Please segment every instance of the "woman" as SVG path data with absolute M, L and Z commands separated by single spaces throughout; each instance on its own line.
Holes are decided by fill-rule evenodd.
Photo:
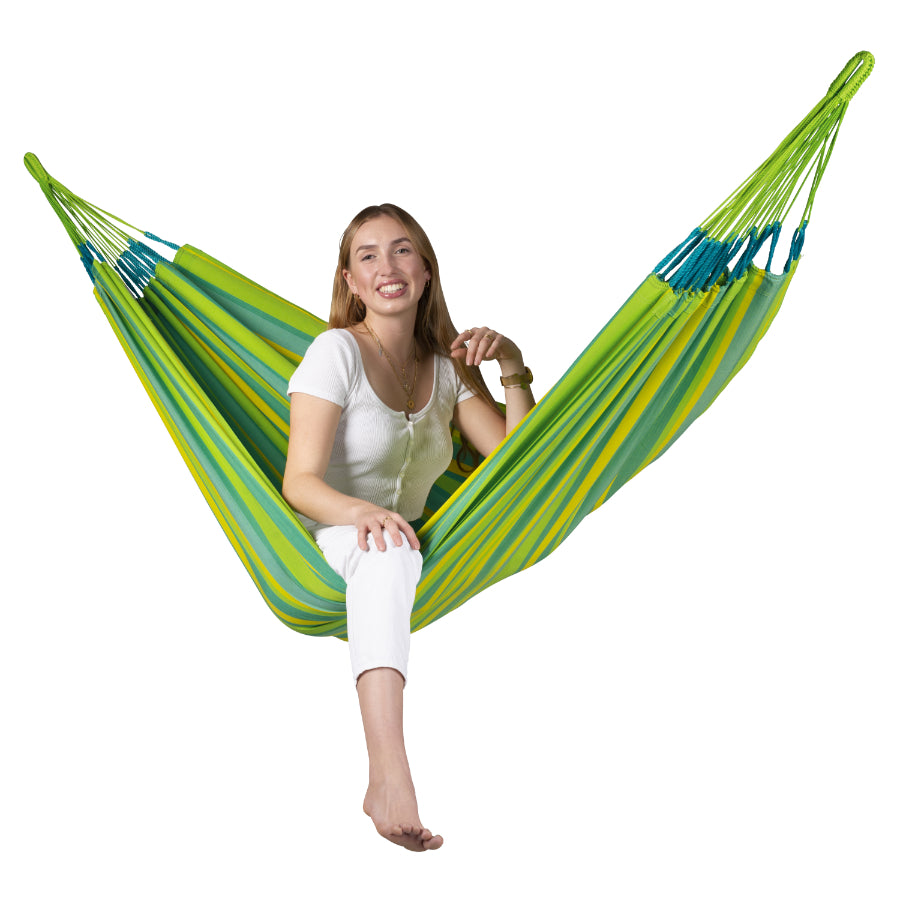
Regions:
M 290 382 L 291 426 L 283 494 L 316 539 L 328 562 L 347 582 L 348 637 L 370 763 L 364 809 L 382 836 L 411 850 L 437 849 L 444 841 L 422 826 L 403 740 L 402 705 L 409 649 L 409 620 L 422 563 L 417 536 L 409 523 L 421 515 L 430 487 L 451 462 L 450 420 L 482 455 L 487 456 L 534 406 L 530 375 L 514 342 L 484 327 L 458 333 L 452 326 L 442 292 L 437 261 L 426 234 L 410 215 L 394 205 L 362 209 L 343 234 L 334 283 L 329 329 L 316 339 Z M 505 390 L 506 418 L 492 400 L 477 367 L 485 360 L 498 360 Z

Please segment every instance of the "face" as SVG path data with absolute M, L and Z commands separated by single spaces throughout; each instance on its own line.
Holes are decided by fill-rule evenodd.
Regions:
M 380 216 L 366 222 L 358 229 L 351 243 L 349 268 L 342 272 L 352 291 L 359 296 L 368 311 L 380 315 L 395 315 L 415 308 L 430 278 L 423 259 L 415 249 L 404 228 L 399 222 L 388 216 Z

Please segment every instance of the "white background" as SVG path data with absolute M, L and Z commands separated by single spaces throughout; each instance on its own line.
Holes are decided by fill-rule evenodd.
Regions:
M 3 13 L 3 504 L 1 893 L 8 898 L 469 897 L 540 895 L 616 898 L 897 898 L 898 805 L 897 346 L 895 137 L 897 34 L 882 3 L 758 4 L 392 3 L 289 4 L 85 3 Z M 618 494 L 546 562 L 495 587 L 414 637 L 406 738 L 424 823 L 447 840 L 440 852 L 412 855 L 380 839 L 361 810 L 368 764 L 344 643 L 293 634 L 268 611 L 201 497 L 101 313 L 76 254 L 20 159 L 30 149 L 70 188 L 145 230 L 197 245 L 301 305 L 325 316 L 339 235 L 359 207 L 388 200 L 410 209 L 433 238 L 456 325 L 491 324 L 519 342 L 543 394 L 648 272 L 756 166 L 819 99 L 849 56 L 864 48 L 876 54 L 876 71 L 852 103 L 818 197 L 801 264 L 783 310 L 749 366 L 671 452 Z

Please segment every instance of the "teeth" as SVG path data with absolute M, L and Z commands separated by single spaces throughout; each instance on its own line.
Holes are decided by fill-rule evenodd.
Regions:
M 398 292 L 406 286 L 402 284 L 391 284 L 383 286 L 379 289 L 381 293 L 389 294 Z

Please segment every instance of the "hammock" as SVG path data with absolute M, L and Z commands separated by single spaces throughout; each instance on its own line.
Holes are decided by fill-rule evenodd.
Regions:
M 849 101 L 875 65 L 872 55 L 862 51 L 849 61 L 824 97 L 760 167 L 656 267 L 515 431 L 471 473 L 455 464 L 436 482 L 417 528 L 425 561 L 410 625 L 413 632 L 433 622 L 495 582 L 535 564 L 559 546 L 581 520 L 670 447 L 745 364 L 776 315 L 797 265 L 817 189 Z M 307 634 L 346 637 L 345 586 L 280 494 L 289 431 L 288 379 L 325 322 L 276 295 L 195 247 L 170 243 L 130 225 L 69 192 L 29 152 L 24 161 L 77 247 L 99 302 L 215 516 L 271 609 L 288 627 Z M 807 204 L 791 239 L 782 273 L 771 271 L 783 219 L 809 180 Z M 753 262 L 768 240 L 765 269 Z M 176 251 L 171 262 L 147 242 Z

